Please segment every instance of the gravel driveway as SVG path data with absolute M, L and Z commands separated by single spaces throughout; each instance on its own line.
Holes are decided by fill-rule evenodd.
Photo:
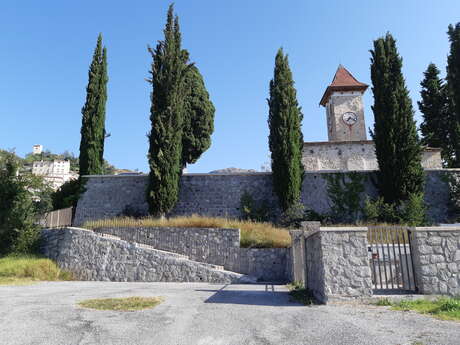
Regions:
M 101 282 L 50 282 L 27 286 L 0 286 L 0 345 L 35 345 L 114 344 L 127 345 L 132 344 L 183 345 L 187 344 L 208 345 L 269 344 L 279 345 L 314 344 L 336 345 L 381 344 L 389 345 L 404 344 L 421 344 L 460 345 L 460 323 L 438 320 L 411 312 L 390 311 L 382 307 L 346 304 L 307 307 L 291 302 L 284 286 L 260 285 L 224 285 L 201 283 L 123 283 Z M 89 298 L 122 297 L 127 296 L 165 296 L 165 302 L 151 310 L 132 312 L 94 311 L 75 307 L 78 301 Z

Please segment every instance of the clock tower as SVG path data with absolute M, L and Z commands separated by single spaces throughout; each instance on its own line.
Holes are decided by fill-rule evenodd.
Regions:
M 369 86 L 358 81 L 340 64 L 332 82 L 327 88 L 322 97 L 320 104 L 326 108 L 326 112 L 329 141 L 358 141 L 367 140 L 362 96 Z

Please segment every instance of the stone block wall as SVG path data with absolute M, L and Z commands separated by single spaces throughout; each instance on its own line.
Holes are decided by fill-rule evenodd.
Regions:
M 314 294 L 317 299 L 322 302 L 327 302 L 330 297 L 351 297 L 372 296 L 372 280 L 367 247 L 367 228 L 322 228 L 306 235 L 306 258 L 307 270 L 306 285 Z
M 445 294 L 455 296 L 460 296 L 460 228 L 448 227 L 422 227 L 411 230 L 411 243 L 412 247 L 415 278 L 419 291 L 424 294 Z
M 196 282 L 229 283 L 252 282 L 249 278 L 241 274 L 221 270 L 209 265 L 189 260 L 185 256 L 141 247 L 125 241 L 101 236 L 89 230 L 74 228 L 65 228 L 63 229 L 48 229 L 42 231 L 42 253 L 47 257 L 56 261 L 60 268 L 72 272 L 77 279 L 83 280 L 106 281 L 132 281 L 155 282 Z
M 322 302 L 327 302 L 327 297 L 325 291 L 325 268 L 323 264 L 323 259 L 321 239 L 321 235 L 320 231 L 315 231 L 306 237 L 305 241 L 306 271 L 306 281 L 305 286 L 314 293 L 315 298 Z
M 212 216 L 241 217 L 240 200 L 243 193 L 247 191 L 255 197 L 256 202 L 266 201 L 275 215 L 279 214 L 277 199 L 272 188 L 271 173 L 250 173 L 246 174 L 185 174 L 181 180 L 181 188 L 178 203 L 169 216 L 198 214 Z M 128 206 L 146 214 L 148 208 L 145 199 L 145 190 L 148 176 L 141 175 L 137 176 L 91 176 L 87 178 L 86 191 L 79 200 L 73 225 L 79 226 L 83 225 L 85 221 L 116 217 Z M 449 198 L 449 190 L 445 178 L 450 174 L 459 174 L 458 170 L 432 170 L 426 172 L 426 191 L 425 198 L 428 209 L 428 217 L 434 222 L 446 222 Z M 324 176 L 332 172 L 305 172 L 302 191 L 302 201 L 306 207 L 320 213 L 328 212 L 331 207 L 327 192 L 327 184 Z M 365 193 L 372 197 L 376 196 L 374 172 L 362 171 L 367 177 L 365 184 Z
M 291 269 L 290 276 L 292 277 L 292 281 L 301 282 L 306 287 L 306 259 L 305 255 L 306 251 L 305 244 L 305 234 L 304 230 L 290 230 L 291 240 L 291 247 L 290 252 L 291 264 L 289 268 Z
M 186 255 L 193 260 L 210 263 L 223 266 L 227 269 L 232 270 L 236 251 L 240 249 L 240 229 L 232 229 L 202 228 L 165 227 L 130 228 L 105 227 L 94 229 L 95 232 L 115 235 L 126 241 L 135 242 L 146 244 L 158 249 Z
M 154 227 L 148 228 L 97 228 L 95 232 L 115 235 L 126 241 L 135 242 L 146 244 L 158 249 L 186 255 L 192 260 L 222 266 L 227 270 L 253 276 L 262 281 L 276 281 L 283 282 L 287 280 L 286 273 L 286 262 L 287 248 L 240 248 L 240 229 L 192 228 Z

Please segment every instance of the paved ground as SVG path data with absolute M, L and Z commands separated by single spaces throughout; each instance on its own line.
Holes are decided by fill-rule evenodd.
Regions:
M 182 345 L 190 344 L 205 345 L 271 344 L 282 345 L 312 344 L 343 345 L 370 344 L 374 345 L 421 344 L 460 345 L 460 323 L 437 320 L 411 312 L 396 312 L 373 306 L 341 304 L 307 307 L 290 302 L 285 287 L 260 285 L 229 285 L 161 283 L 64 282 L 54 283 L 42 283 L 30 286 L 0 286 L 0 345 L 36 345 L 113 344 L 127 345 L 131 344 Z M 89 298 L 134 296 L 165 296 L 165 302 L 152 310 L 136 312 L 93 311 L 75 307 L 78 301 Z

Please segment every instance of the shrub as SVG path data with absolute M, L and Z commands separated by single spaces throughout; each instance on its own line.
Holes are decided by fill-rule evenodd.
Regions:
M 306 214 L 307 210 L 305 206 L 299 201 L 297 201 L 285 211 L 281 215 L 279 222 L 283 227 L 292 228 L 300 228 L 302 222 L 306 220 Z
M 460 219 L 460 176 L 456 174 L 447 174 L 443 176 L 443 180 L 447 183 L 449 190 L 449 196 L 448 211 L 449 217 L 451 222 L 458 222 Z
M 403 202 L 398 206 L 394 204 L 388 204 L 383 201 L 383 198 L 379 198 L 373 201 L 367 198 L 364 205 L 364 216 L 367 221 L 373 223 L 379 223 L 404 224 L 411 226 L 420 226 L 426 224 L 426 207 L 424 201 L 423 193 L 416 194 L 414 193 L 410 195 L 409 200 Z
M 256 202 L 253 197 L 249 192 L 245 191 L 242 195 L 240 199 L 240 208 L 242 219 L 255 221 L 260 222 L 264 222 L 270 220 L 270 208 L 267 201 L 264 200 L 260 202 Z
M 52 197 L 53 207 L 54 210 L 61 209 L 71 207 L 76 207 L 81 194 L 85 192 L 85 179 L 77 179 L 75 180 L 71 180 L 64 183 L 57 191 L 53 193 Z
M 327 187 L 328 196 L 332 204 L 329 218 L 335 223 L 355 223 L 362 219 L 362 194 L 364 191 L 364 187 L 363 183 L 365 178 L 364 174 L 356 172 L 350 172 L 348 173 L 337 173 L 326 175 Z
M 407 201 L 403 202 L 403 203 L 400 209 L 401 219 L 402 223 L 412 226 L 420 226 L 426 224 L 426 208 L 424 200 L 424 196 L 423 193 L 412 193 Z
M 119 217 L 126 217 L 130 218 L 139 219 L 144 217 L 147 216 L 146 212 L 144 212 L 138 208 L 130 204 L 129 204 L 124 207 L 123 211 L 118 214 Z

